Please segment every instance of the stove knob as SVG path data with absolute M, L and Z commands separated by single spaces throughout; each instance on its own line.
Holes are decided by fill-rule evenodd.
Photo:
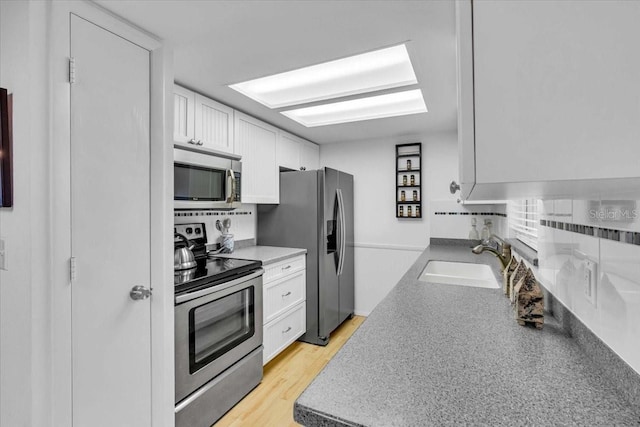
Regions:
M 201 233 L 201 229 L 199 228 L 195 228 L 195 234 L 199 235 Z
M 190 227 L 187 227 L 186 230 L 186 234 L 191 234 L 193 231 L 194 230 Z

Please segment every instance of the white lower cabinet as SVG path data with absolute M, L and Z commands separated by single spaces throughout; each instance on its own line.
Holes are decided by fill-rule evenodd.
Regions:
M 263 278 L 264 347 L 263 356 L 263 365 L 268 362 L 306 332 L 306 271 L 305 256 L 301 255 L 265 267 L 265 274 Z
M 267 363 L 291 344 L 306 331 L 306 303 L 302 302 L 264 326 L 264 343 L 263 364 Z

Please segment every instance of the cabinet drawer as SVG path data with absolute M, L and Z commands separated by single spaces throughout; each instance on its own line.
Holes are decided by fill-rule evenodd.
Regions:
M 291 344 L 298 338 L 306 332 L 306 303 L 303 301 L 264 326 L 264 350 L 263 363 L 264 365 Z
M 267 323 L 297 304 L 305 300 L 306 288 L 306 270 L 304 269 L 272 282 L 264 286 L 263 296 L 264 304 L 264 322 Z
M 294 257 L 272 264 L 264 266 L 265 272 L 263 276 L 263 282 L 265 285 L 280 278 L 301 270 L 305 268 L 306 255 L 305 254 Z

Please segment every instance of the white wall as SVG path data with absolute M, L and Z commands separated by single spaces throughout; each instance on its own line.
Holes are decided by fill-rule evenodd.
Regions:
M 395 217 L 396 174 L 395 169 L 395 144 L 422 142 L 423 161 L 422 168 L 423 211 L 428 212 L 430 200 L 452 198 L 448 190 L 449 182 L 458 177 L 457 133 L 399 137 L 382 140 L 347 142 L 320 146 L 320 164 L 354 174 L 355 292 L 355 314 L 368 315 L 398 281 L 418 256 L 429 244 L 430 232 L 430 217 L 424 214 L 421 219 L 399 219 Z
M 47 21 L 49 6 L 47 2 L 31 1 L 10 2 L 0 1 L 0 85 L 13 94 L 14 208 L 0 208 L 0 235 L 5 241 L 9 269 L 0 272 L 0 426 L 48 425 L 50 418 L 51 381 L 49 356 L 51 352 L 49 259 L 48 219 L 49 203 L 49 176 L 48 104 Z
M 640 238 L 640 200 L 617 201 L 551 200 L 542 202 L 542 220 L 562 223 L 561 228 L 540 226 L 538 255 L 539 259 L 538 280 L 604 342 L 634 369 L 640 374 L 640 345 L 638 339 L 640 335 L 640 244 L 624 243 L 628 231 L 631 237 Z M 567 230 L 565 224 L 574 224 L 616 230 L 624 232 L 624 236 L 620 242 Z M 596 263 L 596 277 L 595 304 L 591 303 L 585 294 L 584 276 L 586 259 Z M 610 219 L 598 219 L 596 212 L 627 212 L 629 216 Z

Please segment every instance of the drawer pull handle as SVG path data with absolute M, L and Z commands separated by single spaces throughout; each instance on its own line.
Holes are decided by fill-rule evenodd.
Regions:
M 282 270 L 286 270 L 291 268 L 291 265 L 287 265 L 286 267 L 282 267 Z
M 284 330 L 282 332 L 283 334 L 288 332 L 293 328 L 290 326 L 288 327 Z
M 291 295 L 291 291 L 289 291 L 283 294 L 282 295 L 283 298 L 288 296 Z

